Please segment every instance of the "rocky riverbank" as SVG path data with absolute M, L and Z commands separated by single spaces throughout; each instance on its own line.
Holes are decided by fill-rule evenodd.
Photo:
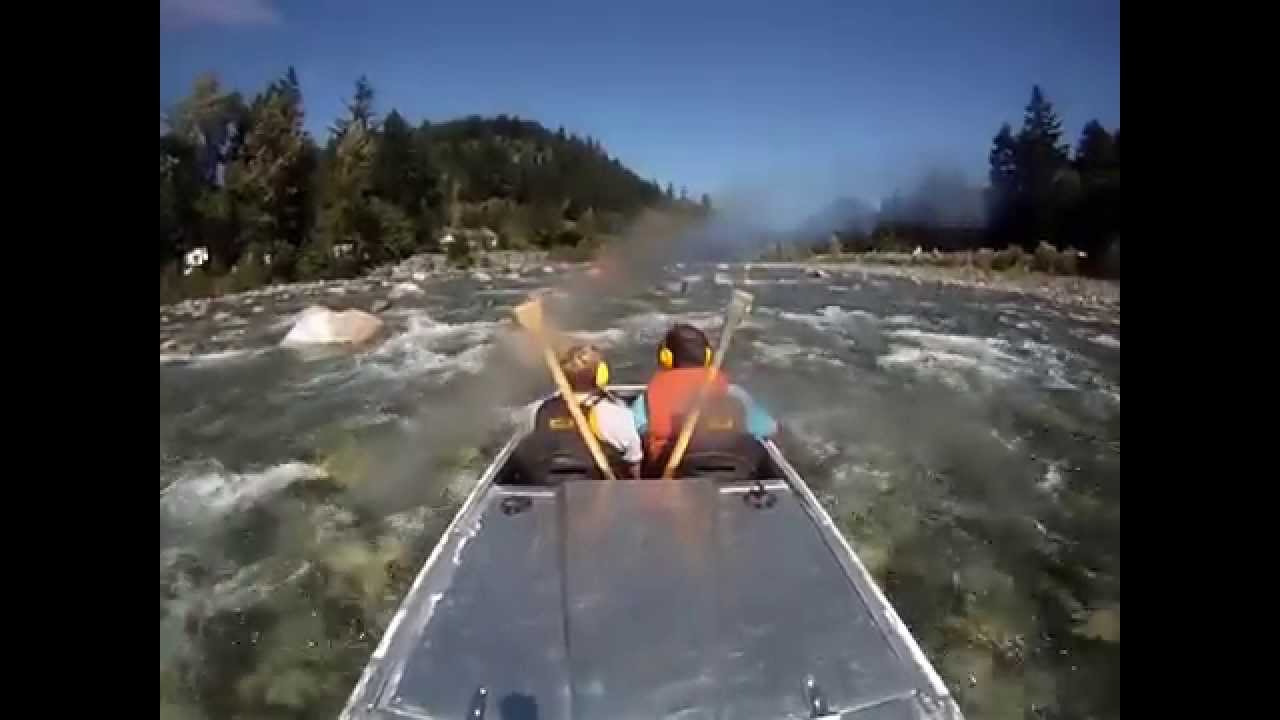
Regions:
M 916 284 L 929 283 L 985 289 L 1031 296 L 1062 304 L 1120 312 L 1120 285 L 1118 281 L 1017 270 L 1009 271 L 992 271 L 973 266 L 949 266 L 918 264 L 885 264 L 855 259 L 850 261 L 796 262 L 777 262 L 753 263 L 751 267 L 768 268 L 800 268 L 818 278 L 833 272 L 850 273 L 861 273 L 865 276 L 884 276 L 906 279 Z

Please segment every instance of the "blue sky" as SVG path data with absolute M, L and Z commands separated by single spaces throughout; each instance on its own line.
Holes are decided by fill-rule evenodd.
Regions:
M 379 111 L 397 108 L 412 121 L 507 112 L 594 136 L 640 174 L 721 198 L 748 198 L 782 223 L 797 219 L 838 195 L 856 195 L 874 201 L 933 168 L 959 168 L 975 182 L 984 181 L 989 143 L 1001 122 L 1019 123 L 1033 83 L 1040 83 L 1057 108 L 1073 146 L 1083 125 L 1094 117 L 1113 130 L 1120 122 L 1119 0 L 923 1 L 699 0 L 606 3 L 601 0 L 488 0 L 484 2 L 280 0 L 161 0 L 160 103 L 163 110 L 187 92 L 196 73 L 209 69 L 249 96 L 293 64 L 303 85 L 310 130 L 320 136 L 338 114 L 358 75 L 366 74 L 375 86 Z

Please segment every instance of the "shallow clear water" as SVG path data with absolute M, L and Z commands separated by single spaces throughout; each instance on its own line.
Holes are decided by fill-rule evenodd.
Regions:
M 467 278 L 439 282 L 388 312 L 389 338 L 363 353 L 304 353 L 275 347 L 293 313 L 315 300 L 366 306 L 367 295 L 295 297 L 253 314 L 248 301 L 223 304 L 223 320 L 184 321 L 165 311 L 161 330 L 200 331 L 206 340 L 194 356 L 162 356 L 160 461 L 161 717 L 332 717 L 345 699 L 419 565 L 499 442 L 515 409 L 549 390 L 549 380 L 505 322 L 511 307 L 546 281 L 569 283 L 576 292 L 558 303 L 564 325 L 606 349 L 616 382 L 644 382 L 653 370 L 655 345 L 669 323 L 681 318 L 715 331 L 729 291 L 713 267 L 690 266 L 623 295 L 583 292 L 581 277 L 546 276 L 478 285 Z M 808 279 L 795 269 L 751 272 L 756 311 L 735 338 L 727 369 L 784 423 L 783 448 L 830 508 L 970 717 L 1119 717 L 1120 331 L 1118 314 L 1067 308 L 1030 298 L 844 273 L 827 280 Z M 741 279 L 739 266 L 722 275 Z

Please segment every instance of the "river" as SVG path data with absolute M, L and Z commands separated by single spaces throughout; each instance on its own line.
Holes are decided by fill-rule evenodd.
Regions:
M 556 284 L 565 327 L 606 350 L 614 382 L 645 382 L 654 369 L 656 343 L 672 321 L 686 320 L 716 333 L 732 282 L 743 283 L 743 268 L 689 265 L 637 286 L 588 285 L 581 268 L 480 281 L 466 275 L 432 280 L 385 312 L 387 339 L 359 352 L 303 352 L 276 346 L 298 311 L 314 302 L 364 307 L 387 292 L 387 283 L 350 282 L 214 302 L 200 319 L 161 307 L 161 339 L 182 335 L 192 347 L 160 354 L 160 661 L 162 718 L 332 718 L 340 708 L 413 576 L 521 406 L 551 388 L 545 371 L 532 364 L 508 320 L 511 308 L 536 290 Z M 786 267 L 753 270 L 747 280 L 756 308 L 734 341 L 726 366 L 785 426 L 784 449 L 831 511 L 971 718 L 1118 718 L 1120 714 L 1120 311 L 1055 304 L 1035 297 L 882 277 L 845 269 L 819 279 Z

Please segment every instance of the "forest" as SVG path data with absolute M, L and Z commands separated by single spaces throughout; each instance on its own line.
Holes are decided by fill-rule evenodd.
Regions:
M 189 95 L 160 116 L 160 280 L 162 301 L 245 290 L 268 283 L 353 276 L 370 267 L 420 252 L 447 250 L 454 260 L 466 263 L 470 241 L 440 246 L 442 236 L 486 228 L 498 249 L 545 249 L 564 259 L 587 259 L 605 243 L 616 241 L 636 214 L 649 207 L 704 218 L 713 212 L 711 198 L 640 177 L 594 139 L 514 116 L 468 117 L 443 122 L 411 121 L 394 109 L 380 115 L 371 83 L 361 76 L 343 113 L 328 129 L 322 145 L 304 127 L 305 109 L 298 77 L 292 68 L 248 101 L 209 72 L 197 78 Z M 1035 86 L 1018 131 L 1003 123 L 991 141 L 987 187 L 973 187 L 960 173 L 933 171 L 908 193 L 895 192 L 876 207 L 846 198 L 802 226 L 788 256 L 808 252 L 929 249 L 1036 248 L 1044 242 L 1083 253 L 1082 271 L 1118 275 L 1120 136 L 1095 120 L 1086 125 L 1074 148 L 1064 142 L 1061 120 L 1039 86 Z
M 469 117 L 434 124 L 425 120 L 413 123 L 394 109 L 380 115 L 373 86 L 363 77 L 357 81 L 345 112 L 330 126 L 322 144 L 304 128 L 305 109 L 298 76 L 292 68 L 251 99 L 224 88 L 215 74 L 198 77 L 189 95 L 160 116 L 160 293 L 163 299 L 244 290 L 266 283 L 352 276 L 370 267 L 420 252 L 442 250 L 438 241 L 449 231 L 488 228 L 502 249 L 540 248 L 581 259 L 616 236 L 645 207 L 702 216 L 711 210 L 711 198 L 690 199 L 687 190 L 641 178 L 595 140 L 513 116 Z M 469 243 L 459 241 L 448 248 L 451 254 L 467 254 Z

